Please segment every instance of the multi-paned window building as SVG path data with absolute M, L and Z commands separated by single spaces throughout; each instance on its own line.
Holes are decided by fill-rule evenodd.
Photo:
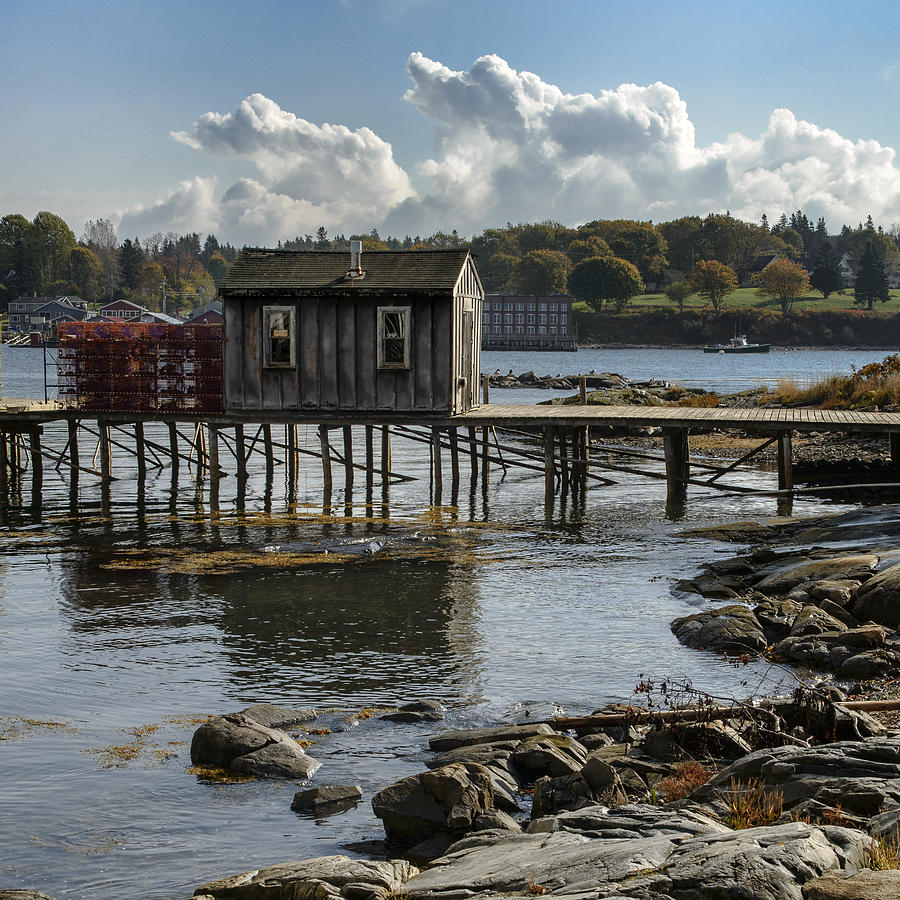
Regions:
M 572 311 L 573 297 L 569 295 L 556 295 L 544 297 L 503 294 L 486 294 L 482 318 L 482 349 L 525 349 L 576 350 L 576 332 Z

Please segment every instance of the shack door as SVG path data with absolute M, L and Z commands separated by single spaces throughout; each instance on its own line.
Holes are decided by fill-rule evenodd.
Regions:
M 456 413 L 463 413 L 476 406 L 477 390 L 477 378 L 473 370 L 475 331 L 475 318 L 472 310 L 464 310 L 462 317 L 462 332 L 463 336 L 460 372 L 460 376 L 458 380 L 456 409 Z

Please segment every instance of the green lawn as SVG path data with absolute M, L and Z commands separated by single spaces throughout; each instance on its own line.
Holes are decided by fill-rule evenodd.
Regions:
M 758 296 L 755 288 L 741 288 L 725 298 L 719 309 L 737 310 L 751 308 L 764 309 L 779 312 L 780 307 L 777 301 L 771 298 L 763 299 Z M 794 303 L 793 309 L 841 310 L 858 309 L 854 304 L 852 291 L 848 291 L 843 294 L 831 294 L 826 301 L 819 292 L 812 292 L 802 299 Z M 635 310 L 642 308 L 663 307 L 674 307 L 665 294 L 661 293 L 639 295 L 632 300 L 628 308 Z M 875 304 L 874 311 L 896 312 L 900 311 L 900 290 L 890 290 L 891 299 L 887 302 Z M 699 309 L 712 307 L 696 295 L 692 295 L 685 303 L 685 309 Z

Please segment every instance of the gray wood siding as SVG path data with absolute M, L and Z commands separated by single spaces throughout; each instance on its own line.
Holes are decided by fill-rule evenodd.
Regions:
M 225 411 L 369 412 L 463 412 L 472 398 L 478 404 L 479 386 L 481 313 L 483 292 L 471 259 L 462 269 L 453 294 L 414 298 L 392 293 L 381 299 L 371 296 L 333 295 L 295 299 L 288 297 L 224 297 Z M 288 305 L 296 308 L 296 369 L 266 368 L 263 364 L 262 308 L 269 305 Z M 410 306 L 410 369 L 377 369 L 377 308 L 381 306 Z M 467 353 L 462 342 L 474 342 Z M 469 309 L 471 317 L 462 314 Z

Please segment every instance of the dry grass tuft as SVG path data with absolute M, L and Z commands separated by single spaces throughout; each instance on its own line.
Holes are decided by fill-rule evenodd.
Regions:
M 719 396 L 714 393 L 709 393 L 705 394 L 694 394 L 682 397 L 677 401 L 676 405 L 680 407 L 695 408 L 711 408 L 718 407 L 720 402 Z
M 547 886 L 536 882 L 533 877 L 528 880 L 525 890 L 522 892 L 529 896 L 538 896 L 547 894 L 549 890 Z
M 706 768 L 696 761 L 691 760 L 676 765 L 674 774 L 665 777 L 656 784 L 656 788 L 665 794 L 666 800 L 673 801 L 682 799 L 692 793 L 696 789 L 707 782 L 714 772 Z
M 852 371 L 850 375 L 833 374 L 802 388 L 789 379 L 780 381 L 772 396 L 777 401 L 787 406 L 820 406 L 826 409 L 857 409 L 900 405 L 900 354 L 891 354 L 878 363 L 872 363 Z
M 900 869 L 900 835 L 896 834 L 890 838 L 873 838 L 869 847 L 866 851 L 864 861 L 864 867 L 875 870 L 893 870 Z
M 752 778 L 745 784 L 732 778 L 729 791 L 717 793 L 717 798 L 726 804 L 725 824 L 734 829 L 739 830 L 773 824 L 783 814 L 783 794 L 779 791 L 768 791 L 763 784 Z

